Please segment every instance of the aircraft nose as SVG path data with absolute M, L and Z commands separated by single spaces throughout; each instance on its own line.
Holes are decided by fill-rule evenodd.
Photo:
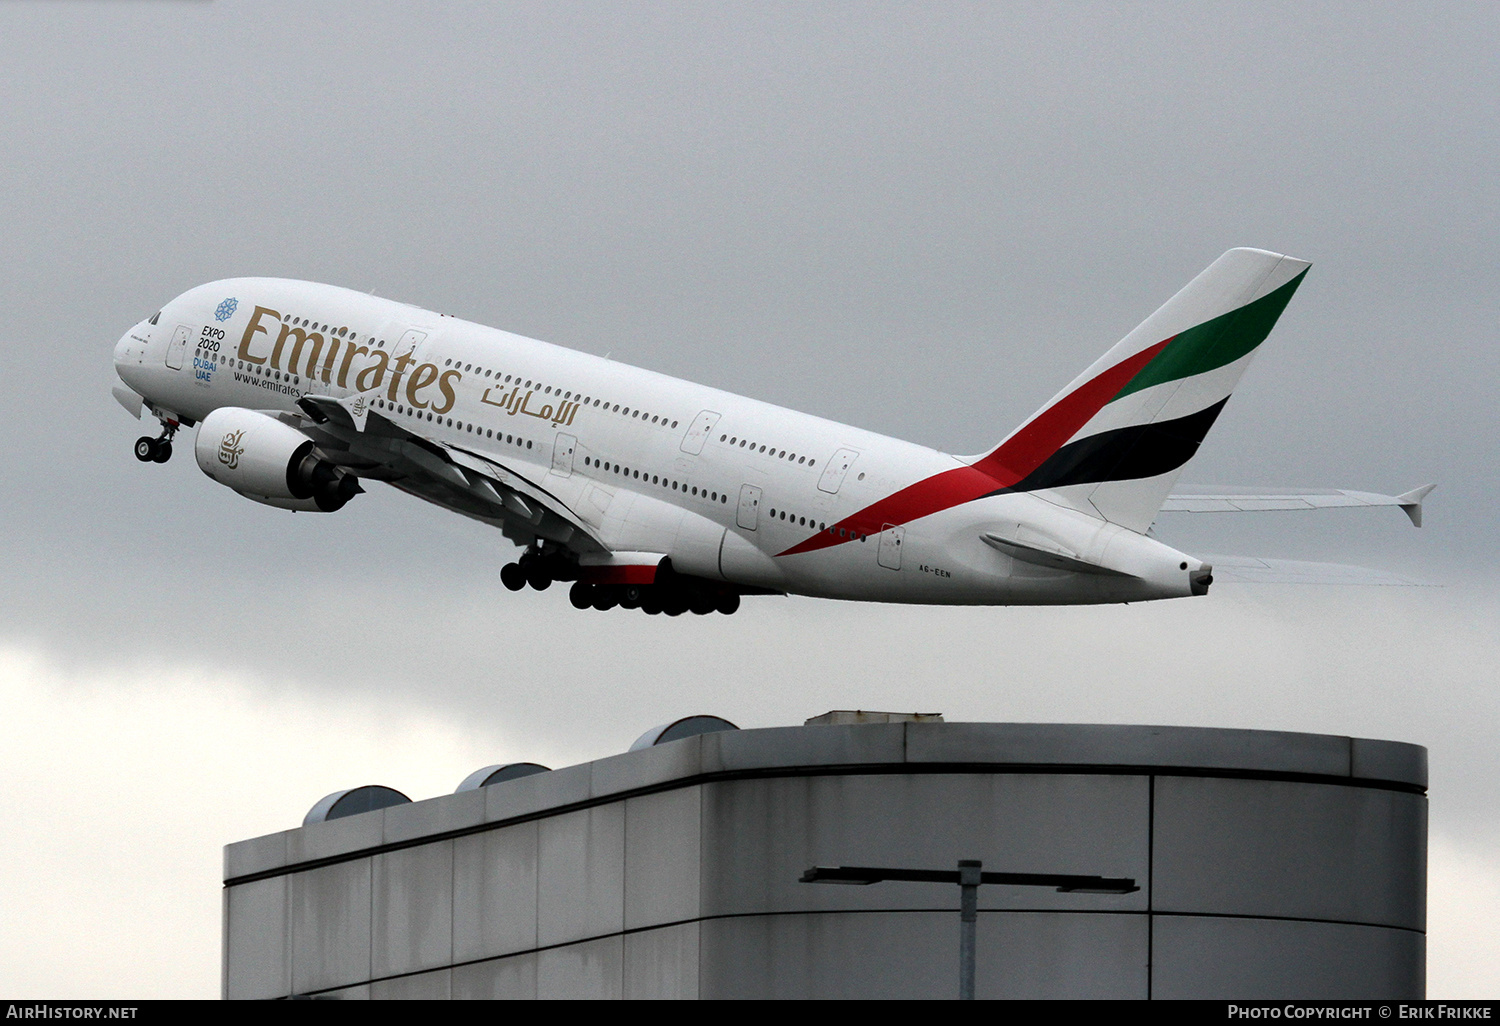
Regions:
M 142 365 L 145 355 L 146 343 L 139 330 L 139 324 L 121 337 L 114 347 L 113 356 L 113 365 L 120 380 L 136 392 L 140 392 L 144 384 L 141 379 L 143 375 Z

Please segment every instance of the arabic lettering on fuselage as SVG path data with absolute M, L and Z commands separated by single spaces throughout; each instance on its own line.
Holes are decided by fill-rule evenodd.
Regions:
M 387 401 L 403 401 L 414 409 L 443 414 L 452 409 L 457 399 L 455 384 L 463 379 L 459 370 L 441 371 L 435 363 L 415 363 L 415 348 L 393 357 L 383 349 L 354 344 L 357 340 L 329 336 L 326 340 L 322 333 L 283 323 L 279 311 L 256 305 L 238 347 L 237 358 L 251 364 L 260 365 L 364 393 L 386 386 Z M 251 350 L 261 333 L 271 339 L 270 320 L 280 328 L 270 353 L 258 356 Z M 435 384 L 442 399 L 430 402 L 419 394 Z M 353 376 L 352 387 L 349 380 L 357 357 L 367 356 Z M 288 355 L 285 343 L 292 342 Z M 306 349 L 306 363 L 301 362 Z
M 499 400 L 490 398 L 492 391 L 497 391 L 492 387 L 486 389 L 480 402 L 505 409 L 510 416 L 522 414 L 551 422 L 553 426 L 567 426 L 571 424 L 580 405 L 578 402 L 562 401 L 555 410 L 551 404 L 545 404 L 535 411 L 528 408 L 529 399 L 534 395 L 534 390 L 529 390 L 521 397 L 519 384 L 505 396 L 503 387 L 498 390 Z

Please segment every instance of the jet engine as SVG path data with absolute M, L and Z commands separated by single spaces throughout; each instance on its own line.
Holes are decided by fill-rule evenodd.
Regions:
M 209 414 L 200 424 L 194 448 L 196 461 L 205 474 L 245 497 L 269 505 L 296 511 L 334 512 L 342 507 L 352 496 L 361 492 L 357 477 L 332 464 L 317 453 L 314 442 L 297 429 L 273 417 L 247 408 L 223 407 Z

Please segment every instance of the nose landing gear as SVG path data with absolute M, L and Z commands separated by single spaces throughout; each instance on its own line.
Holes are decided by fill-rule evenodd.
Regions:
M 139 437 L 134 446 L 134 452 L 137 459 L 142 462 L 166 463 L 172 456 L 172 439 L 179 425 L 163 421 L 163 435 L 154 439 L 149 436 Z

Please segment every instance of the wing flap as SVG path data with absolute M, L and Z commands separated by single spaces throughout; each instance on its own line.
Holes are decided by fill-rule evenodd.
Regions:
M 458 491 L 467 510 L 491 510 L 494 517 L 523 522 L 527 529 L 584 551 L 600 551 L 606 548 L 591 528 L 559 498 L 519 472 L 488 457 L 418 434 L 372 409 L 362 394 L 340 400 L 324 396 L 304 396 L 298 405 L 318 430 L 334 437 L 346 448 L 344 458 L 330 454 L 337 463 L 380 469 L 373 476 L 389 476 L 399 487 L 438 502 Z M 356 469 L 356 473 L 369 473 L 368 469 Z M 432 483 L 440 486 L 432 495 Z

